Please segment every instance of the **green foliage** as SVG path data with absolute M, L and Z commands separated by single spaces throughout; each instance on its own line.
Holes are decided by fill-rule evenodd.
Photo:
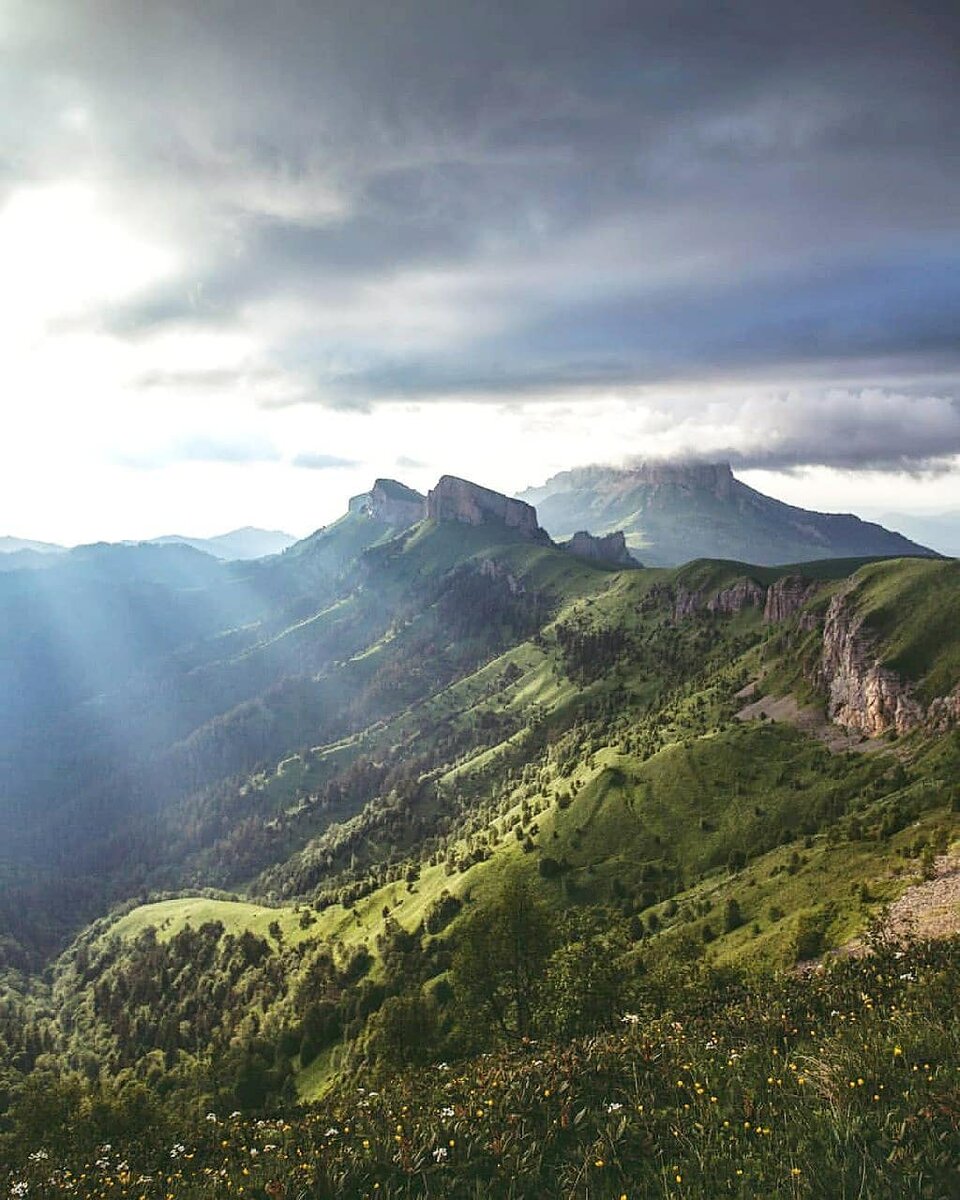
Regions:
M 390 1075 L 420 1067 L 431 1061 L 436 1048 L 438 1034 L 436 1005 L 419 992 L 409 992 L 396 996 L 388 997 L 367 1024 L 363 1045 L 364 1061 L 375 1074 Z
M 4 1142 L 3 1191 L 30 1196 L 161 1200 L 169 1194 L 202 1200 L 244 1189 L 242 1195 L 381 1196 L 394 1200 L 428 1197 L 519 1200 L 534 1196 L 682 1196 L 691 1200 L 785 1196 L 806 1200 L 855 1195 L 871 1200 L 954 1196 L 958 1187 L 956 1077 L 960 1061 L 960 1019 L 953 1001 L 960 987 L 960 941 L 899 947 L 880 942 L 867 959 L 835 962 L 822 974 L 736 981 L 715 976 L 690 984 L 662 1016 L 640 1000 L 616 1031 L 559 1044 L 513 1045 L 475 1060 L 408 1071 L 359 1092 L 353 1082 L 305 1112 L 282 1111 L 254 1121 L 215 1110 L 160 1118 L 155 1128 L 104 1126 L 81 1099 L 73 1114 L 59 1106 L 67 1134 L 55 1142 L 60 1126 Z M 690 977 L 699 969 L 695 960 L 685 964 Z
M 549 911 L 535 896 L 529 884 L 519 875 L 508 880 L 494 900 L 467 919 L 460 930 L 452 967 L 452 980 L 456 995 L 471 1023 L 475 1021 L 506 1040 L 523 1040 L 534 1034 L 536 1017 L 541 1002 L 544 972 L 555 934 Z

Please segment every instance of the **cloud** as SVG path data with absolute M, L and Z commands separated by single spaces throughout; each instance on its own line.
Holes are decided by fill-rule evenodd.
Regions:
M 394 460 L 397 467 L 409 469 L 423 469 L 427 468 L 429 464 L 416 458 L 405 455 L 401 455 Z
M 360 465 L 360 461 L 324 453 L 305 452 L 297 455 L 292 461 L 293 466 L 300 468 L 312 470 L 326 470 L 352 468 Z
M 15 7 L 0 47 L 0 243 L 47 245 L 60 198 L 83 195 L 88 208 L 65 207 L 84 237 L 66 238 L 77 258 L 71 278 L 24 252 L 4 279 L 11 314 L 30 297 L 37 362 L 55 360 L 74 321 L 97 346 L 86 380 L 92 396 L 122 373 L 129 398 L 245 396 L 264 409 L 310 405 L 371 415 L 412 402 L 563 406 L 569 414 L 615 395 L 637 408 L 637 425 L 661 440 L 745 463 L 928 466 L 956 450 L 954 381 L 960 376 L 960 256 L 955 207 L 960 175 L 955 139 L 960 110 L 957 7 L 933 2 L 882 7 L 864 0 L 753 0 L 731 7 L 686 0 L 532 0 L 513 6 L 441 0 L 342 0 L 277 8 L 246 0 L 135 6 L 48 1 Z M 154 338 L 176 337 L 183 346 L 215 335 L 243 346 L 242 353 L 171 366 L 150 351 Z M 197 449 L 163 429 L 146 461 L 258 461 L 255 448 Z M 307 453 L 292 461 L 316 471 L 354 463 Z M 718 389 L 736 384 L 742 400 L 717 408 Z
M 958 396 L 911 394 L 889 389 L 809 388 L 789 390 L 758 389 L 746 395 L 724 390 L 706 396 L 675 394 L 648 399 L 635 410 L 632 441 L 644 447 L 634 458 L 677 458 L 706 461 L 729 461 L 735 468 L 787 471 L 816 466 L 858 471 L 939 472 L 955 469 L 960 451 L 960 400 Z

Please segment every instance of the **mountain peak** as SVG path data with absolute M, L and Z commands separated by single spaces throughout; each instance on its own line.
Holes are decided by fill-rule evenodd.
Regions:
M 349 500 L 348 511 L 354 513 L 362 513 L 380 522 L 400 528 L 405 528 L 422 520 L 426 514 L 426 498 L 419 492 L 396 480 L 384 478 L 378 478 L 369 492 L 355 496 Z
M 539 526 L 536 509 L 532 505 L 455 476 L 444 475 L 427 496 L 427 515 L 439 521 L 458 521 L 465 524 L 476 525 L 499 522 L 509 528 L 517 530 L 534 540 L 549 541 L 547 534 Z
M 663 486 L 675 486 L 710 491 L 719 499 L 728 499 L 736 482 L 729 462 L 676 461 L 660 460 L 645 461 L 640 460 L 627 467 L 625 471 L 639 481 L 654 487 Z
M 620 467 L 595 465 L 563 472 L 520 495 L 537 505 L 543 525 L 554 538 L 569 538 L 586 528 L 598 536 L 624 529 L 628 548 L 648 565 L 669 566 L 699 558 L 723 558 L 770 565 L 828 558 L 928 555 L 932 552 L 904 537 L 851 515 L 830 514 L 793 507 L 757 491 L 736 478 L 728 462 L 676 461 L 639 461 Z

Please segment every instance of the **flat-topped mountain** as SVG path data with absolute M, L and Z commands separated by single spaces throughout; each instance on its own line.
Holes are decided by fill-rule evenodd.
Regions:
M 519 531 L 536 541 L 549 541 L 547 534 L 539 526 L 536 508 L 529 504 L 457 477 L 445 475 L 429 493 L 427 499 L 427 516 L 440 521 L 454 520 L 471 526 L 495 522 Z
M 822 513 L 792 506 L 760 493 L 735 477 L 728 463 L 684 463 L 651 462 L 624 468 L 592 466 L 559 473 L 540 487 L 526 489 L 519 498 L 536 505 L 542 526 L 555 538 L 569 538 L 584 528 L 599 536 L 623 529 L 629 549 L 647 565 L 675 565 L 701 557 L 728 558 L 770 565 L 821 558 L 872 556 L 936 556 L 935 552 L 881 526 L 848 514 Z
M 427 501 L 421 493 L 395 480 L 378 478 L 369 492 L 352 497 L 349 502 L 348 511 L 352 513 L 362 513 L 386 524 L 402 528 L 416 523 L 425 517 Z

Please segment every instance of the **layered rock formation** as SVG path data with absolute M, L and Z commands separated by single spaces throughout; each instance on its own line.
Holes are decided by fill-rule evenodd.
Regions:
M 440 521 L 456 521 L 470 525 L 480 525 L 488 523 L 499 523 L 516 530 L 531 539 L 549 543 L 549 536 L 539 527 L 536 510 L 533 506 L 457 477 L 445 475 L 427 495 L 427 516 Z
M 348 508 L 350 512 L 360 512 L 386 524 L 399 528 L 405 528 L 422 520 L 426 514 L 426 498 L 420 493 L 395 480 L 377 478 L 371 491 L 354 497 L 350 500 Z
M 564 548 L 578 557 L 609 565 L 624 567 L 636 567 L 640 565 L 627 549 L 624 531 L 616 531 L 600 538 L 586 531 L 578 531 L 570 541 L 564 544 Z
M 917 698 L 913 685 L 879 661 L 874 638 L 864 626 L 864 618 L 854 611 L 846 593 L 841 592 L 831 600 L 824 622 L 822 651 L 814 672 L 814 681 L 827 695 L 827 714 L 836 723 L 873 738 L 891 730 L 903 735 L 924 725 L 941 732 L 960 723 L 960 687 L 955 688 L 949 695 L 935 698 L 927 707 Z
M 820 581 L 805 579 L 798 576 L 785 576 L 775 581 L 767 590 L 763 617 L 764 623 L 779 623 L 796 615 L 821 587 Z
M 871 738 L 892 731 L 903 734 L 919 728 L 938 733 L 960 725 L 960 685 L 925 704 L 918 696 L 914 685 L 882 662 L 877 640 L 858 611 L 848 589 L 833 596 L 823 618 L 819 653 L 814 642 L 813 661 L 806 669 L 807 678 L 826 696 L 827 716 L 836 724 Z M 778 579 L 767 588 L 746 577 L 720 591 L 655 588 L 649 593 L 650 603 L 662 603 L 664 596 L 673 603 L 674 619 L 680 620 L 700 611 L 733 614 L 747 607 L 763 607 L 763 621 L 768 624 L 795 621 L 795 629 L 804 634 L 820 629 L 821 617 L 817 611 L 803 611 L 810 600 L 825 584 L 791 574 Z
M 674 619 L 681 619 L 702 610 L 714 613 L 730 615 L 741 611 L 747 607 L 763 607 L 766 599 L 766 589 L 750 579 L 741 579 L 728 588 L 709 594 L 701 590 L 691 591 L 681 587 L 676 592 L 674 604 Z

